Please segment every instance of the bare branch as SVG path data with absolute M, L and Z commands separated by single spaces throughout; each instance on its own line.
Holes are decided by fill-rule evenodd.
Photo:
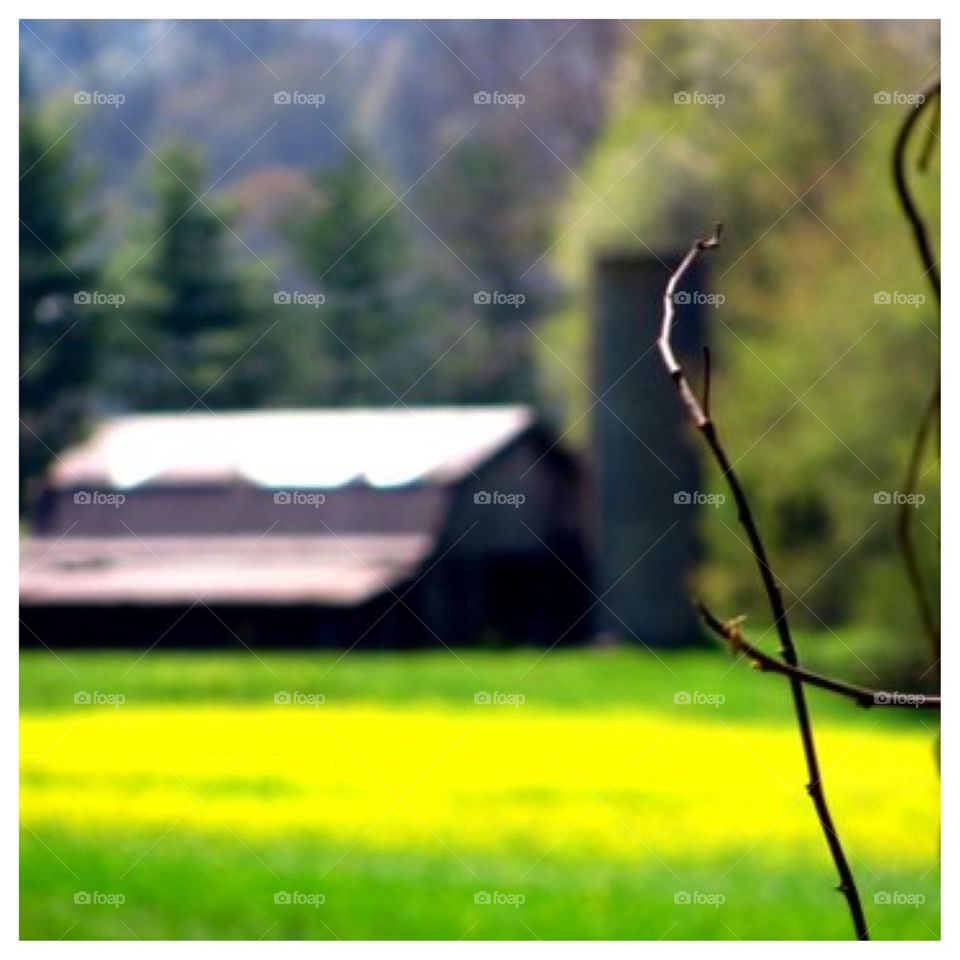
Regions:
M 700 254 L 704 251 L 716 248 L 719 244 L 722 225 L 717 223 L 713 236 L 707 239 L 697 240 L 677 269 L 670 277 L 663 298 L 663 318 L 660 336 L 657 343 L 668 372 L 675 383 L 680 394 L 681 399 L 698 428 L 702 428 L 708 422 L 708 416 L 693 393 L 673 352 L 670 339 L 675 313 L 675 292 L 680 280 Z
M 725 641 L 734 653 L 743 654 L 761 671 L 774 672 L 849 698 L 862 707 L 883 707 L 940 710 L 941 696 L 916 693 L 878 690 L 835 679 L 799 666 L 793 666 L 765 653 L 746 640 L 741 631 L 741 618 L 721 622 L 703 603 L 698 602 L 697 607 L 706 625 Z
M 899 506 L 896 529 L 899 546 L 921 624 L 931 646 L 931 651 L 936 663 L 940 660 L 940 628 L 924 583 L 922 571 L 914 543 L 912 526 L 914 520 L 913 497 L 919 484 L 922 459 L 929 435 L 940 410 L 940 373 L 937 369 L 934 387 L 922 412 L 911 449 L 904 482 L 905 495 Z M 940 297 L 940 276 L 929 232 L 910 189 L 907 176 L 907 153 L 912 135 L 926 107 L 933 102 L 935 106 L 934 126 L 928 127 L 928 135 L 919 160 L 920 170 L 925 169 L 929 161 L 935 135 L 934 128 L 939 122 L 940 98 L 940 81 L 938 80 L 923 92 L 923 99 L 906 117 L 899 131 L 893 153 L 893 170 L 896 192 L 905 215 L 911 227 L 916 247 L 939 309 Z
M 894 148 L 893 161 L 894 184 L 899 200 L 912 229 L 914 240 L 924 268 L 924 274 L 929 280 L 938 303 L 940 299 L 940 278 L 937 261 L 927 227 L 909 187 L 907 176 L 907 167 L 906 156 L 912 133 L 927 107 L 939 99 L 940 93 L 940 81 L 938 80 L 922 92 L 923 99 L 906 117 L 899 131 Z
M 663 317 L 658 346 L 666 368 L 678 392 L 680 400 L 694 424 L 701 433 L 720 468 L 737 506 L 739 519 L 747 536 L 771 609 L 780 641 L 782 659 L 792 667 L 798 667 L 798 659 L 781 593 L 745 493 L 705 408 L 698 401 L 673 351 L 670 338 L 674 322 L 674 298 L 677 287 L 690 267 L 704 252 L 718 247 L 721 229 L 719 223 L 710 238 L 696 241 L 668 281 L 663 300 Z M 797 676 L 788 676 L 808 775 L 807 788 L 839 877 L 839 890 L 845 896 L 858 940 L 869 940 L 868 929 L 854 878 L 826 801 L 803 682 Z
M 923 630 L 929 641 L 935 661 L 939 662 L 941 641 L 939 625 L 924 583 L 923 574 L 914 544 L 912 526 L 916 511 L 913 505 L 928 437 L 940 408 L 941 384 L 939 374 L 922 413 L 912 445 L 903 486 L 906 495 L 899 504 L 896 529 L 899 546 Z

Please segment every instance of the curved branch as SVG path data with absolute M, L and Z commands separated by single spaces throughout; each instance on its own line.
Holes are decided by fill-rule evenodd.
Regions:
M 922 458 L 929 434 L 940 408 L 940 374 L 938 369 L 934 387 L 922 412 L 911 450 L 904 481 L 904 491 L 907 495 L 899 506 L 896 529 L 899 546 L 921 624 L 931 646 L 936 662 L 940 660 L 940 628 L 924 584 L 922 571 L 913 539 L 912 527 L 915 511 L 912 507 L 912 497 L 919 483 Z M 923 268 L 938 305 L 940 301 L 940 275 L 928 229 L 910 189 L 907 174 L 907 151 L 913 133 L 926 107 L 934 102 L 939 116 L 940 84 L 939 79 L 924 91 L 921 103 L 907 115 L 898 133 L 893 154 L 893 173 L 896 192 L 905 216 L 910 225 Z M 932 127 L 921 158 L 921 168 L 928 161 L 933 139 Z
M 940 302 L 940 278 L 937 261 L 927 227 L 909 187 L 907 175 L 906 153 L 912 134 L 926 107 L 939 98 L 941 81 L 937 80 L 922 92 L 923 99 L 907 116 L 900 129 L 895 143 L 893 157 L 893 169 L 895 188 L 905 215 L 911 226 L 915 241 L 924 269 L 924 275 L 929 278 L 935 297 Z
M 792 667 L 798 667 L 798 657 L 789 626 L 783 599 L 745 493 L 726 453 L 718 438 L 714 424 L 694 394 L 673 351 L 670 339 L 675 317 L 674 298 L 676 289 L 688 269 L 703 253 L 718 246 L 722 227 L 718 224 L 711 238 L 697 240 L 669 279 L 663 298 L 663 319 L 657 344 L 666 368 L 691 419 L 704 438 L 719 467 L 736 503 L 740 522 L 747 536 L 767 596 L 781 644 L 781 656 Z M 845 896 L 858 940 L 869 940 L 868 929 L 854 878 L 826 801 L 803 682 L 794 675 L 789 680 L 808 776 L 807 790 L 814 805 L 819 822 L 839 877 L 839 890 Z
M 933 656 L 939 662 L 941 641 L 940 628 L 924 583 L 923 574 L 914 544 L 912 526 L 916 510 L 912 505 L 919 482 L 923 455 L 927 443 L 927 439 L 940 408 L 941 383 L 939 374 L 924 408 L 914 437 L 903 486 L 906 495 L 899 504 L 896 529 L 899 546 L 923 630 L 930 643 Z
M 715 227 L 714 233 L 710 238 L 697 240 L 668 281 L 663 298 L 663 318 L 660 336 L 657 343 L 666 367 L 680 394 L 681 399 L 697 427 L 702 429 L 710 422 L 708 415 L 697 399 L 684 375 L 673 351 L 670 339 L 675 316 L 675 297 L 677 285 L 692 264 L 702 252 L 713 249 L 719 245 L 722 225 L 718 223 Z
M 740 629 L 740 619 L 721 621 L 702 603 L 698 602 L 697 607 L 706 625 L 725 641 L 734 653 L 746 655 L 757 669 L 776 673 L 796 679 L 805 684 L 823 689 L 849 698 L 862 707 L 884 707 L 940 710 L 941 696 L 895 691 L 885 691 L 865 687 L 829 677 L 799 666 L 793 666 L 765 653 L 746 640 Z

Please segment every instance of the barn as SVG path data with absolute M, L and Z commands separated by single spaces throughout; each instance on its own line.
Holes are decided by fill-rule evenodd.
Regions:
M 522 406 L 302 410 L 134 415 L 105 419 L 85 442 L 59 455 L 33 510 L 32 531 L 21 547 L 21 643 L 46 646 L 412 648 L 511 643 L 546 645 L 574 643 L 590 636 L 592 597 L 583 511 L 584 483 L 579 464 L 530 408 Z

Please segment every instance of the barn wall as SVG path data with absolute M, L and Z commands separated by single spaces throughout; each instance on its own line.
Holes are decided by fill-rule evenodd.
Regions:
M 582 476 L 577 464 L 546 434 L 532 430 L 503 454 L 458 484 L 446 527 L 437 548 L 438 564 L 424 581 L 425 606 L 439 618 L 430 621 L 445 640 L 472 634 L 481 642 L 550 646 L 583 642 L 593 635 L 591 572 L 584 543 Z
M 437 530 L 443 519 L 448 491 L 436 486 L 417 486 L 384 490 L 357 485 L 321 492 L 309 490 L 265 490 L 244 484 L 199 486 L 151 486 L 133 490 L 55 490 L 45 495 L 33 526 L 37 535 L 57 537 L 69 531 L 71 536 L 121 536 L 165 534 L 205 535 L 226 534 L 288 534 L 413 533 Z M 119 505 L 109 497 L 119 493 L 125 498 Z
M 538 551 L 537 536 L 546 540 L 568 537 L 581 538 L 583 533 L 581 492 L 581 478 L 575 462 L 556 447 L 548 436 L 532 431 L 499 456 L 459 483 L 454 495 L 444 534 L 447 543 L 466 533 L 458 549 L 464 552 L 488 552 L 498 550 Z

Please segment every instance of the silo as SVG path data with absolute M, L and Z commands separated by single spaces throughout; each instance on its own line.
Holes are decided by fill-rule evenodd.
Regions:
M 662 314 L 662 295 L 670 273 L 682 258 L 683 252 L 663 255 L 618 254 L 602 256 L 595 262 L 593 300 L 594 390 L 592 417 L 593 513 L 595 519 L 596 591 L 603 599 L 594 611 L 601 633 L 638 639 L 652 646 L 679 646 L 695 642 L 700 634 L 689 594 L 690 578 L 698 551 L 696 531 L 698 509 L 694 502 L 701 485 L 694 431 L 686 422 L 656 345 Z M 685 277 L 679 304 L 673 342 L 678 357 L 687 369 L 701 370 L 702 322 L 705 271 L 697 264 Z

